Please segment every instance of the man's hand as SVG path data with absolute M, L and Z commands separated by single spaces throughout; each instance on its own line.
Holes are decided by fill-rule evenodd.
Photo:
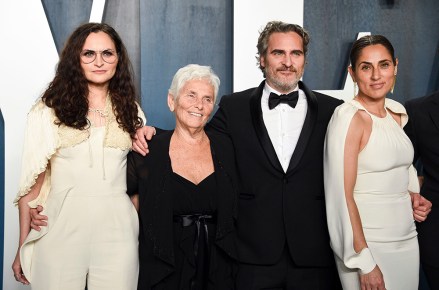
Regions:
M 412 203 L 413 213 L 414 219 L 418 222 L 420 222 L 425 221 L 432 208 L 432 203 L 428 200 L 426 199 L 418 193 L 410 193 Z
M 41 215 L 40 212 L 43 211 L 43 207 L 40 205 L 36 208 L 31 208 L 30 210 L 31 222 L 30 224 L 31 228 L 37 231 L 39 231 L 42 229 L 39 227 L 43 226 L 47 226 L 47 223 L 48 217 L 44 215 Z
M 144 156 L 149 153 L 148 144 L 147 145 L 147 140 L 151 140 L 154 135 L 156 134 L 156 130 L 154 127 L 148 126 L 144 126 L 138 129 L 137 130 L 135 136 L 133 140 L 132 149 L 136 152 L 140 153 Z

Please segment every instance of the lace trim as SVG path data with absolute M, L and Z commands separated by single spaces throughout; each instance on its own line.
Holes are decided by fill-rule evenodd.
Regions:
M 129 134 L 122 129 L 117 122 L 112 108 L 112 104 L 109 97 L 107 98 L 105 111 L 108 112 L 106 116 L 105 130 L 104 147 L 118 148 L 124 150 L 131 148 L 132 144 L 132 141 Z M 90 134 L 90 128 L 82 130 L 76 129 L 70 127 L 64 126 L 60 126 L 59 130 L 59 134 L 61 141 L 61 148 L 70 147 L 78 144 L 84 141 L 89 138 Z
M 16 206 L 21 197 L 27 194 L 35 184 L 38 177 L 42 172 L 46 171 L 46 175 L 41 191 L 37 199 L 30 203 L 31 206 L 37 204 L 35 202 L 44 203 L 50 190 L 50 171 L 47 170 L 50 166 L 50 160 L 59 148 L 71 147 L 83 142 L 90 137 L 90 128 L 81 130 L 62 125 L 59 126 L 54 123 L 57 119 L 53 110 L 46 106 L 40 98 L 29 112 L 26 129 L 22 165 L 22 170 L 19 189 L 16 197 L 13 202 Z M 129 134 L 120 128 L 113 111 L 111 101 L 108 97 L 106 107 L 110 108 L 105 127 L 104 147 L 117 148 L 123 150 L 130 149 L 132 145 L 132 141 Z M 31 144 L 45 144 L 37 149 L 29 148 Z M 139 107 L 139 115 L 145 121 L 143 113 Z

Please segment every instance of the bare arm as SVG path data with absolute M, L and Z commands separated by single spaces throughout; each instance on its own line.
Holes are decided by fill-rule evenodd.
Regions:
M 366 144 L 362 144 L 362 140 L 365 134 L 364 129 L 366 124 L 358 112 L 353 118 L 346 137 L 344 153 L 344 178 L 345 194 L 347 206 L 354 236 L 354 249 L 357 253 L 367 246 L 363 231 L 361 220 L 354 198 L 353 193 L 356 181 L 358 165 L 358 157 L 361 150 Z
M 29 202 L 34 199 L 39 195 L 45 176 L 45 171 L 38 176 L 36 182 L 31 189 L 28 194 L 20 198 L 18 202 L 19 214 L 19 224 L 20 228 L 19 235 L 19 245 L 15 259 L 12 266 L 14 276 L 17 281 L 27 285 L 29 282 L 23 274 L 21 267 L 19 252 L 20 247 L 24 242 L 30 231 L 30 224 L 31 222 Z
M 31 220 L 28 202 L 34 200 L 38 195 L 40 191 L 44 180 L 45 172 L 43 172 L 37 178 L 36 182 L 27 195 L 21 197 L 18 203 L 19 211 L 20 234 L 19 245 L 21 246 L 28 234 L 30 230 L 30 224 Z
M 356 181 L 358 166 L 358 157 L 361 151 L 366 145 L 370 136 L 372 122 L 367 114 L 359 110 L 352 119 L 346 138 L 344 156 L 344 178 L 345 194 L 348 211 L 353 233 L 354 250 L 358 253 L 367 248 L 368 246 L 364 234 L 361 219 L 353 194 Z M 367 273 L 360 273 L 360 282 L 362 289 L 373 289 L 384 290 L 385 288 L 383 276 L 377 264 L 371 272 Z
M 139 211 L 139 194 L 136 194 L 130 197 L 130 198 L 133 204 L 137 211 Z

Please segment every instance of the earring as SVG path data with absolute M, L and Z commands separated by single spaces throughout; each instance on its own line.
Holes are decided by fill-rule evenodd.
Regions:
M 392 86 L 390 92 L 393 94 L 396 82 L 396 75 L 395 73 Z
M 354 80 L 354 95 L 353 93 L 354 99 L 356 97 L 357 93 L 356 94 L 357 88 L 357 84 Z

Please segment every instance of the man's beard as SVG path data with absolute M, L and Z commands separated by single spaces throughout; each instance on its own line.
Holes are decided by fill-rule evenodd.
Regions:
M 282 71 L 286 71 L 295 72 L 297 77 L 297 78 L 294 79 L 289 81 L 285 80 L 286 81 L 282 80 L 266 68 L 265 67 L 265 72 L 266 78 L 275 88 L 276 89 L 282 92 L 289 92 L 295 89 L 302 75 L 298 73 L 296 69 L 292 67 L 292 68 L 277 69 L 276 72 Z

